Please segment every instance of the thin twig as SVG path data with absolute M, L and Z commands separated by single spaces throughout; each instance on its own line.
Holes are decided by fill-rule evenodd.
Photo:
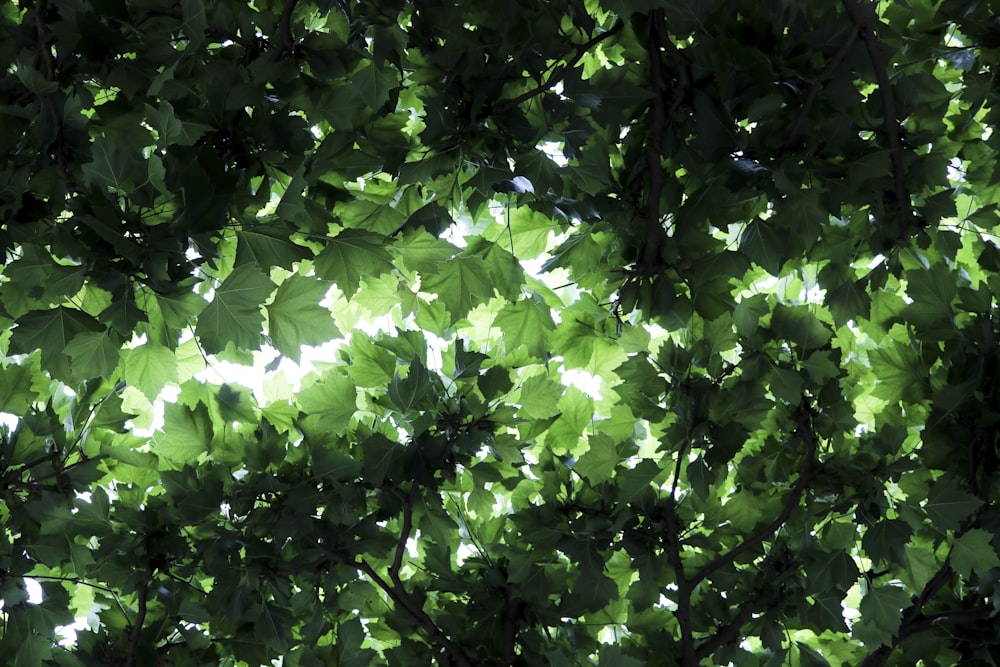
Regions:
M 873 32 L 871 21 L 855 0 L 842 0 L 843 5 L 865 43 L 882 100 L 884 131 L 888 141 L 893 167 L 896 202 L 899 208 L 902 234 L 912 223 L 913 213 L 907 184 L 900 137 L 900 124 L 887 70 L 887 64 L 880 50 L 881 45 Z
M 588 51 L 599 43 L 620 31 L 625 25 L 619 20 L 612 28 L 593 37 L 585 43 L 576 46 L 576 51 L 573 57 L 568 60 L 564 66 L 556 71 L 544 82 L 535 88 L 516 97 L 498 102 L 493 109 L 497 113 L 504 113 L 537 96 L 551 89 L 561 82 L 571 68 L 576 66 Z

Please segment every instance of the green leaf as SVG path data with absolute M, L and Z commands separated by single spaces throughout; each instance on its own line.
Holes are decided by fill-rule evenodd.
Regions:
M 204 133 L 214 130 L 211 126 L 199 123 L 183 122 L 177 119 L 172 105 L 164 99 L 155 110 L 150 104 L 145 104 L 146 119 L 150 127 L 158 133 L 157 145 L 160 149 L 164 149 L 171 145 L 189 146 L 194 144 Z
M 167 403 L 164 408 L 164 423 L 162 428 L 152 435 L 152 451 L 178 468 L 188 465 L 195 465 L 200 454 L 207 452 L 213 437 L 214 430 L 207 408 L 200 404 L 193 408 L 177 403 Z
M 128 178 L 131 166 L 129 160 L 115 144 L 100 135 L 94 139 L 92 146 L 92 161 L 81 166 L 87 184 L 92 187 L 103 187 L 124 190 L 129 187 Z
M 535 298 L 523 299 L 513 304 L 507 304 L 500 311 L 494 320 L 494 326 L 501 330 L 504 342 L 509 351 L 523 345 L 532 357 L 541 360 L 549 359 L 550 353 L 549 333 L 555 329 L 555 324 L 547 306 L 536 296 Z
M 860 603 L 860 609 L 864 632 L 873 639 L 876 644 L 890 644 L 894 635 L 898 632 L 902 619 L 902 610 L 910 606 L 910 596 L 903 588 L 894 586 L 879 586 L 870 589 Z
M 566 388 L 560 383 L 549 379 L 543 375 L 535 375 L 524 381 L 521 388 L 519 401 L 522 406 L 518 414 L 527 419 L 544 419 L 559 414 L 558 403 Z
M 389 403 L 403 414 L 416 410 L 429 410 L 434 408 L 436 404 L 437 393 L 426 368 L 418 358 L 414 358 L 410 364 L 408 372 L 405 378 L 401 377 L 399 373 L 395 373 L 388 387 L 387 396 Z
M 386 479 L 394 463 L 402 457 L 405 451 L 402 446 L 380 434 L 374 434 L 366 439 L 361 445 L 364 455 L 363 469 L 366 481 L 375 486 L 381 485 Z
M 362 277 L 379 275 L 394 270 L 392 258 L 386 249 L 386 238 L 378 234 L 358 229 L 344 229 L 335 236 L 327 240 L 325 249 L 315 258 L 315 268 L 318 275 L 323 278 L 334 281 L 347 298 L 352 296 L 357 292 Z
M 384 348 L 374 344 L 365 336 L 356 331 L 352 337 L 348 353 L 351 362 L 347 365 L 347 371 L 357 386 L 365 388 L 381 387 L 387 384 L 392 380 L 396 370 L 396 359 L 394 355 Z
M 189 325 L 194 317 L 203 311 L 208 303 L 199 295 L 184 288 L 170 292 L 164 293 L 155 293 L 155 299 L 167 326 L 177 329 L 183 328 Z
M 362 467 L 361 463 L 345 454 L 322 445 L 311 446 L 312 464 L 312 470 L 315 475 L 337 482 L 355 479 L 361 471 Z
M 102 332 L 103 328 L 95 319 L 80 311 L 61 306 L 51 310 L 39 310 L 31 311 L 19 317 L 10 341 L 10 352 L 17 354 L 27 354 L 37 349 L 41 350 L 43 367 L 58 378 L 69 379 L 73 375 L 70 371 L 70 358 L 65 354 L 68 344 L 78 335 L 89 332 Z
M 912 528 L 902 520 L 896 519 L 885 519 L 866 529 L 862 542 L 863 547 L 870 558 L 875 562 L 884 561 L 905 565 L 905 552 L 904 547 L 912 534 Z
M 828 553 L 820 552 L 813 555 L 805 565 L 810 590 L 819 593 L 828 593 L 834 591 L 845 591 L 856 582 L 860 574 L 856 565 L 849 555 L 843 551 L 833 551 Z
M 276 266 L 291 269 L 295 263 L 311 256 L 307 248 L 294 243 L 289 239 L 290 229 L 273 223 L 267 226 L 260 226 L 236 231 L 237 247 L 235 263 L 237 267 L 247 264 L 255 264 L 264 271 Z
M 614 441 L 605 434 L 593 434 L 588 437 L 589 448 L 585 453 L 581 455 L 574 465 L 574 469 L 589 481 L 593 486 L 607 481 L 613 478 L 616 472 L 615 467 L 620 460 Z
M 983 501 L 960 487 L 955 479 L 948 477 L 941 477 L 931 487 L 924 509 L 936 528 L 942 531 L 954 531 L 959 529 L 962 522 L 983 505 Z
M 41 667 L 47 660 L 51 659 L 53 646 L 52 641 L 42 636 L 35 634 L 31 634 L 23 641 L 19 645 L 13 665 L 16 667 Z
M 426 277 L 422 282 L 421 289 L 438 295 L 448 311 L 452 325 L 459 321 L 474 307 L 493 296 L 493 284 L 484 261 L 477 257 L 464 257 L 460 256 L 440 266 L 437 273 Z
M 339 435 L 345 432 L 357 410 L 357 390 L 352 380 L 337 370 L 330 370 L 322 375 L 321 379 L 300 391 L 296 397 L 296 402 L 302 413 L 314 421 L 319 428 Z
M 924 377 L 922 370 L 923 366 L 912 350 L 901 344 L 892 344 L 885 347 L 870 351 L 868 355 L 872 370 L 876 378 L 876 384 L 872 394 L 891 403 L 895 403 L 901 400 L 919 400 L 923 393 Z
M 452 379 L 472 377 L 477 377 L 480 372 L 480 368 L 483 362 L 489 359 L 488 355 L 473 351 L 467 351 L 465 348 L 465 343 L 463 339 L 459 338 L 455 344 L 455 367 L 452 375 Z
M 83 332 L 74 337 L 63 351 L 70 357 L 73 374 L 80 379 L 110 376 L 118 365 L 120 346 L 112 339 L 108 331 L 98 332 Z
M 366 638 L 361 621 L 355 617 L 338 624 L 336 645 L 337 655 L 337 660 L 336 664 L 340 667 L 367 667 L 376 656 L 376 652 L 368 648 L 362 648 L 362 644 Z
M 402 263 L 409 269 L 423 274 L 428 273 L 436 273 L 440 265 L 456 255 L 461 250 L 445 240 L 435 237 L 423 230 L 419 230 L 415 232 L 407 234 L 396 244 L 396 248 L 399 252 Z
M 37 357 L 30 357 L 15 364 L 11 364 L 0 368 L 0 412 L 5 412 L 13 414 L 23 414 L 37 399 L 37 393 L 31 389 L 35 379 L 41 374 Z
M 235 269 L 216 290 L 213 299 L 200 315 L 195 331 L 205 351 L 210 354 L 221 352 L 229 341 L 238 348 L 251 350 L 259 348 L 264 317 L 261 307 L 274 288 L 274 284 L 253 265 L 245 265 Z
M 285 280 L 277 289 L 271 304 L 266 307 L 268 318 L 268 330 L 271 343 L 283 354 L 298 362 L 304 345 L 319 345 L 342 335 L 333 321 L 330 311 L 320 306 L 319 302 L 325 298 L 329 285 L 316 279 L 294 274 Z
M 638 501 L 650 492 L 650 483 L 662 472 L 657 464 L 651 460 L 645 458 L 633 468 L 619 472 L 617 476 L 618 490 L 617 504 L 621 506 Z
M 833 333 L 830 327 L 821 321 L 815 312 L 813 307 L 807 306 L 792 306 L 778 305 L 772 314 L 771 327 L 777 337 L 789 340 L 795 343 L 804 350 L 812 349 L 824 346 L 831 340 Z
M 747 224 L 741 236 L 740 248 L 747 258 L 757 264 L 773 276 L 779 276 L 785 259 L 784 255 L 785 251 L 787 236 L 777 229 L 773 221 L 762 220 L 758 218 Z
M 972 529 L 955 540 L 952 548 L 950 561 L 953 568 L 964 578 L 969 579 L 974 571 L 984 577 L 991 568 L 1000 567 L 1000 559 L 991 543 L 993 535 L 988 531 L 980 529 Z
M 352 87 L 372 110 L 378 111 L 388 100 L 390 90 L 398 84 L 396 75 L 389 69 L 371 62 L 354 73 L 351 78 Z
M 550 217 L 526 207 L 515 207 L 508 211 L 509 234 L 513 241 L 513 248 L 509 248 L 514 256 L 522 260 L 535 258 L 547 250 L 549 245 L 548 240 L 553 231 L 557 229 Z
M 142 392 L 151 402 L 156 399 L 163 387 L 169 383 L 178 383 L 178 363 L 175 354 L 165 347 L 152 342 L 148 342 L 143 345 L 129 350 L 124 363 L 124 371 L 130 385 L 134 386 Z

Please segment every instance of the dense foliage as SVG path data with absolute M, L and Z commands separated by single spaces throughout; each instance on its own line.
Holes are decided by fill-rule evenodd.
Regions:
M 980 0 L 764 0 L 510 0 L 27 0 L 0 4 L 0 215 L 2 340 L 0 463 L 0 663 L 17 666 L 446 665 L 982 665 L 1000 658 L 1000 444 L 1000 326 L 997 234 L 1000 6 Z

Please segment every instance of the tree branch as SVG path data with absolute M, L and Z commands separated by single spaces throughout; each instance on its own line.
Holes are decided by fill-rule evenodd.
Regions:
M 147 612 L 148 587 L 152 574 L 152 567 L 148 566 L 145 573 L 140 581 L 137 591 L 138 598 L 136 619 L 130 633 L 128 650 L 125 662 L 125 667 L 133 667 L 140 636 Z
M 391 580 L 396 587 L 403 587 L 399 574 L 406 548 L 406 544 L 409 539 L 412 529 L 412 515 L 413 487 L 406 495 L 394 487 L 387 487 L 400 501 L 402 505 L 402 523 L 393 561 L 388 571 Z
M 461 648 L 451 640 L 413 598 L 405 588 L 399 575 L 406 546 L 412 527 L 412 505 L 414 494 L 413 488 L 406 494 L 393 487 L 384 487 L 403 502 L 402 517 L 402 526 L 392 564 L 388 567 L 388 574 L 391 581 L 386 581 L 367 561 L 348 558 L 329 549 L 313 537 L 309 540 L 329 561 L 353 567 L 362 572 L 387 594 L 396 606 L 407 614 L 442 648 L 457 667 L 474 667 L 472 663 Z
M 299 0 L 287 0 L 279 17 L 277 28 L 277 38 L 275 44 L 275 49 L 272 53 L 272 61 L 276 61 L 287 51 L 292 48 L 294 41 L 291 29 L 292 16 L 295 8 Z
M 900 123 L 897 117 L 897 111 L 887 71 L 887 64 L 880 50 L 880 44 L 873 32 L 871 22 L 856 0 L 842 0 L 843 5 L 865 43 L 883 103 L 883 127 L 889 146 L 893 167 L 896 200 L 899 210 L 902 233 L 913 223 L 913 212 L 908 189 L 900 139 Z
M 752 618 L 754 614 L 764 609 L 769 609 L 775 606 L 781 601 L 781 597 L 776 594 L 753 598 L 743 603 L 739 608 L 735 617 L 707 640 L 698 646 L 696 651 L 697 665 L 702 660 L 710 656 L 721 648 L 738 640 L 743 637 L 742 629 Z
M 666 85 L 663 77 L 661 49 L 667 44 L 673 46 L 665 32 L 663 9 L 657 9 L 650 13 L 649 19 L 650 23 L 647 47 L 653 96 L 645 144 L 645 153 L 650 182 L 645 204 L 646 234 L 641 263 L 641 272 L 651 275 L 656 273 L 663 233 L 661 219 L 660 203 L 663 189 L 663 168 L 661 163 L 662 149 L 662 136 L 666 121 L 666 112 L 664 104 Z
M 950 580 L 955 573 L 949 564 L 950 552 L 943 565 L 927 583 L 920 595 L 916 597 L 910 607 L 903 611 L 900 627 L 891 644 L 882 646 L 867 655 L 858 667 L 881 667 L 900 643 L 913 634 L 924 629 L 929 629 L 931 625 L 924 625 L 923 621 L 929 617 L 922 614 L 922 607 L 932 597 Z
M 585 43 L 576 46 L 576 52 L 571 59 L 567 61 L 565 65 L 555 72 L 544 82 L 535 88 L 516 97 L 498 102 L 494 107 L 494 113 L 504 113 L 537 96 L 551 89 L 561 82 L 571 68 L 576 66 L 586 53 L 597 44 L 620 31 L 624 24 L 619 20 L 612 28 L 593 37 Z
M 801 434 L 808 444 L 805 459 L 798 478 L 789 492 L 781 512 L 775 519 L 762 529 L 729 551 L 703 566 L 691 579 L 691 586 L 696 586 L 719 569 L 734 562 L 739 556 L 759 546 L 776 532 L 787 521 L 798 506 L 803 494 L 815 475 L 815 459 L 818 441 L 811 427 L 811 417 L 807 407 L 801 406 L 796 417 L 798 424 L 796 432 Z
M 512 667 L 517 657 L 516 652 L 518 629 L 518 623 L 524 604 L 523 600 L 511 596 L 509 586 L 506 592 L 506 603 L 504 612 L 502 641 L 503 663 L 504 667 Z
M 693 630 L 691 619 L 691 596 L 694 586 L 687 578 L 683 568 L 681 553 L 679 519 L 672 496 L 668 501 L 668 506 L 666 515 L 667 529 L 667 542 L 664 547 L 671 568 L 674 572 L 678 591 L 677 600 L 677 609 L 674 613 L 681 633 L 682 655 L 682 667 L 697 667 L 698 663 L 695 648 Z

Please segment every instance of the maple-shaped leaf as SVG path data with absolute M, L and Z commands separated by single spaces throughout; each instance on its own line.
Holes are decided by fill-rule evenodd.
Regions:
M 89 331 L 80 333 L 71 340 L 64 351 L 70 358 L 73 374 L 80 379 L 108 376 L 113 373 L 118 363 L 120 348 L 120 344 L 111 339 L 108 331 Z
M 866 644 L 890 644 L 892 638 L 899 630 L 902 619 L 902 610 L 910 605 L 910 594 L 900 587 L 888 585 L 871 588 L 860 602 L 861 622 L 854 625 L 855 634 L 862 634 Z
M 148 342 L 143 345 L 129 350 L 124 363 L 124 372 L 129 385 L 136 387 L 140 391 L 152 402 L 167 383 L 178 383 L 178 360 L 174 353 L 164 346 L 152 342 Z
M 428 370 L 418 358 L 414 358 L 411 362 L 407 376 L 403 379 L 398 372 L 393 377 L 389 385 L 386 397 L 389 403 L 395 408 L 404 413 L 416 410 L 426 410 L 433 409 L 437 396 L 436 387 Z
M 481 258 L 460 256 L 442 264 L 436 274 L 427 277 L 422 282 L 420 290 L 437 294 L 445 306 L 450 316 L 450 324 L 453 325 L 466 315 L 475 306 L 493 296 L 493 283 L 485 263 Z
M 152 435 L 152 451 L 156 454 L 179 468 L 186 464 L 194 464 L 200 454 L 207 451 L 213 437 L 213 426 L 207 407 L 200 403 L 194 409 L 179 403 L 167 403 L 164 408 L 164 423 L 162 429 Z
M 315 260 L 315 272 L 322 278 L 334 281 L 340 290 L 348 297 L 352 297 L 358 290 L 362 277 L 380 275 L 394 270 L 392 258 L 386 248 L 386 238 L 379 234 L 359 229 L 344 229 L 337 235 L 327 240 L 327 245 Z
M 543 375 L 536 375 L 525 380 L 521 388 L 520 397 L 521 408 L 519 414 L 528 419 L 544 419 L 559 414 L 558 402 L 566 388 L 559 382 L 551 380 Z
M 442 264 L 457 254 L 461 249 L 447 241 L 436 237 L 420 228 L 415 232 L 404 235 L 397 243 L 395 247 L 399 252 L 404 267 L 422 274 L 435 273 Z
M 129 183 L 130 161 L 118 146 L 102 136 L 96 136 L 92 146 L 92 161 L 82 165 L 82 170 L 85 176 L 85 181 L 88 185 L 118 189 L 125 189 Z
M 336 370 L 330 370 L 323 375 L 320 380 L 305 388 L 296 397 L 296 402 L 303 413 L 321 429 L 339 434 L 345 431 L 357 409 L 357 389 L 351 378 Z
M 292 242 L 289 238 L 291 228 L 276 222 L 268 225 L 236 231 L 237 247 L 235 265 L 239 266 L 252 262 L 266 271 L 275 266 L 291 269 L 294 263 L 312 255 L 308 249 Z
M 271 342 L 281 353 L 298 362 L 300 358 L 302 345 L 318 345 L 341 335 L 333 320 L 330 311 L 318 305 L 324 297 L 329 287 L 328 283 L 296 274 L 286 279 L 275 293 L 272 303 L 266 306 L 268 317 L 268 329 Z
M 42 367 L 59 379 L 72 379 L 70 360 L 65 351 L 71 340 L 81 333 L 88 332 L 101 332 L 104 328 L 93 318 L 78 310 L 61 306 L 50 310 L 33 310 L 19 317 L 10 342 L 10 352 L 16 354 L 27 354 L 37 349 L 41 350 Z
M 235 269 L 216 290 L 212 301 L 199 316 L 196 331 L 206 353 L 214 354 L 222 351 L 230 341 L 239 349 L 257 349 L 260 345 L 263 317 L 261 307 L 274 288 L 274 283 L 253 265 L 245 265 Z
M 928 516 L 939 530 L 958 530 L 962 521 L 966 519 L 983 504 L 982 500 L 961 488 L 955 479 L 948 476 L 937 479 L 931 488 L 924 508 Z
M 993 534 L 983 529 L 971 529 L 956 540 L 952 549 L 950 562 L 955 571 L 965 578 L 970 577 L 973 571 L 982 574 L 995 567 L 1000 567 L 1000 559 L 991 543 Z
M 537 296 L 530 299 L 523 299 L 515 303 L 504 306 L 494 320 L 494 326 L 502 330 L 504 343 L 509 351 L 523 345 L 534 358 L 544 360 L 550 356 L 550 347 L 549 336 L 555 325 L 549 309 Z
M 587 479 L 590 483 L 595 485 L 611 479 L 615 474 L 615 467 L 620 459 L 614 440 L 606 434 L 595 434 L 588 437 L 589 448 L 576 462 L 573 469 Z

